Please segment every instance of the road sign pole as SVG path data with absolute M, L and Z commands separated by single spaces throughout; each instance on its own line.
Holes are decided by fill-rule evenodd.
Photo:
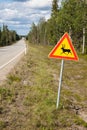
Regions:
M 27 52 L 26 50 L 27 50 L 25 46 L 25 56 Z
M 60 95 L 61 88 L 62 82 L 62 78 L 64 65 L 64 60 L 62 58 L 61 65 L 60 75 L 59 82 L 58 92 L 57 103 L 57 109 L 59 107 Z
M 82 54 L 84 54 L 85 50 L 85 28 L 83 28 L 83 43 L 82 50 Z
M 25 56 L 27 53 L 27 43 L 25 46 Z

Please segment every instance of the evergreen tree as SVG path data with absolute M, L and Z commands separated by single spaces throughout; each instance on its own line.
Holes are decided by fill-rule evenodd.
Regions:
M 53 0 L 52 3 L 51 16 L 51 17 L 48 22 L 49 30 L 48 28 L 49 33 L 48 31 L 49 36 L 48 39 L 49 39 L 49 43 L 52 44 L 56 44 L 58 40 L 58 26 L 56 20 L 57 16 L 59 12 L 58 7 L 58 0 Z
M 55 17 L 57 12 L 58 12 L 58 5 L 57 0 L 53 0 L 52 2 L 52 6 L 51 15 L 53 17 Z
M 20 39 L 18 34 L 14 31 L 10 31 L 8 28 L 8 26 L 3 24 L 2 30 L 0 27 L 0 46 L 4 46 L 13 44 L 15 41 Z

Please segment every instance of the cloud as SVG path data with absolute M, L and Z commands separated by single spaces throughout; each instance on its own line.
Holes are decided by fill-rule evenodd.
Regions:
M 49 7 L 51 4 L 52 0 L 29 0 L 31 1 L 27 1 L 26 4 L 28 5 L 29 3 L 30 7 L 34 8 L 38 8 L 41 7 L 39 8 L 44 7 Z
M 27 34 L 32 23 L 32 22 L 37 23 L 41 17 L 45 17 L 47 20 L 50 16 L 51 10 L 51 4 L 52 0 L 8 0 L 8 3 L 7 1 L 5 2 L 1 2 L 0 5 L 0 27 L 3 23 L 7 25 L 9 26 L 7 27 L 11 27 L 9 28 L 15 30 L 20 34 Z

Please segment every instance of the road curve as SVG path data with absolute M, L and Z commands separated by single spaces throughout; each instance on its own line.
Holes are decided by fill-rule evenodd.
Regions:
M 25 52 L 26 46 L 25 41 L 26 40 L 22 39 L 21 40 L 14 44 L 10 46 L 2 47 L 0 47 L 0 82 L 4 80 L 5 78 L 6 80 L 6 76 L 14 66 L 16 63 L 17 60 L 17 63 L 20 58 L 19 57 Z

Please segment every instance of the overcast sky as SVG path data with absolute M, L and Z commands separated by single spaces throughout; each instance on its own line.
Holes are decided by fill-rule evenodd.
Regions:
M 10 30 L 15 30 L 18 34 L 25 35 L 29 32 L 31 25 L 33 22 L 37 24 L 37 23 L 41 17 L 45 17 L 45 19 L 49 19 L 50 18 L 51 10 L 52 0 L 0 0 L 0 25 L 1 27 L 3 23 L 7 25 Z

